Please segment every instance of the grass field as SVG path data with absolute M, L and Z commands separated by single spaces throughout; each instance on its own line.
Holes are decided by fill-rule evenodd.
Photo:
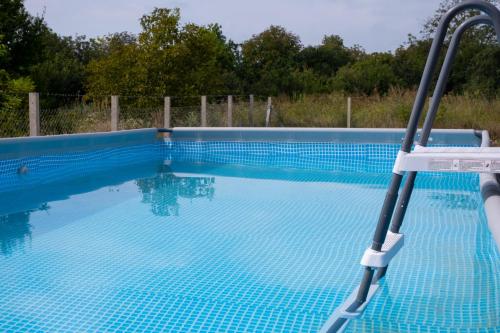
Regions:
M 325 127 L 345 127 L 347 123 L 347 96 L 340 94 L 331 94 L 329 95 L 317 95 L 303 96 L 293 99 L 283 97 L 275 99 L 274 108 L 276 113 L 272 119 L 280 126 Z M 497 143 L 500 138 L 500 99 L 488 99 L 467 95 L 448 95 L 443 98 L 433 128 L 479 129 L 487 129 L 492 137 Z M 409 118 L 415 97 L 415 92 L 394 90 L 385 96 L 362 96 L 352 97 L 352 104 L 351 127 L 384 128 L 396 128 L 405 127 Z M 428 109 L 429 99 L 424 110 Z
M 347 95 L 340 93 L 330 94 L 273 97 L 273 110 L 271 116 L 271 126 L 282 127 L 347 127 Z M 496 144 L 500 143 L 500 98 L 490 99 L 468 95 L 447 95 L 443 99 L 433 128 L 442 128 L 487 129 Z M 416 92 L 405 90 L 393 90 L 384 96 L 352 96 L 352 104 L 351 127 L 364 128 L 398 128 L 405 127 L 410 115 Z M 42 135 L 106 131 L 110 131 L 110 109 L 109 100 L 89 102 L 84 98 L 69 105 L 55 109 L 41 111 L 40 122 Z M 153 100 L 138 99 L 134 101 L 125 101 L 121 105 L 119 129 L 163 126 L 163 99 L 158 98 Z M 233 119 L 233 126 L 265 126 L 267 103 L 265 98 L 256 99 L 251 117 L 249 117 L 249 102 L 245 95 L 234 98 Z M 173 103 L 171 126 L 200 126 L 200 107 L 197 98 L 184 105 Z M 7 117 L 0 117 L 0 136 L 6 137 L 13 136 L 28 135 L 27 110 L 21 110 Z M 207 108 L 207 116 L 208 126 L 227 126 L 227 105 L 224 98 L 209 102 Z M 424 109 L 428 109 L 428 100 Z

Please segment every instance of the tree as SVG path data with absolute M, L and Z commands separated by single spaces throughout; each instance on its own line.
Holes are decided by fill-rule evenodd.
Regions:
M 451 8 L 464 1 L 462 0 L 442 0 L 439 7 L 433 15 L 427 19 L 425 23 L 421 32 L 424 39 L 432 38 L 443 15 Z M 448 39 L 451 35 L 462 22 L 471 17 L 475 16 L 479 14 L 479 11 L 471 10 L 460 13 L 450 24 L 450 27 L 448 37 Z M 484 29 L 480 34 L 484 38 L 493 41 L 493 31 L 490 29 Z M 500 5 L 500 0 L 483 0 L 499 7 Z
M 408 42 L 404 45 L 400 46 L 395 52 L 394 65 L 394 73 L 400 80 L 401 86 L 408 89 L 416 89 L 419 84 L 430 48 L 432 40 L 428 39 L 419 40 L 414 35 L 408 35 Z
M 446 92 L 462 93 L 467 90 L 487 96 L 495 96 L 500 87 L 498 80 L 498 74 L 496 70 L 498 63 L 497 56 L 500 51 L 493 29 L 488 26 L 480 26 L 469 30 L 464 34 L 449 77 Z M 422 38 L 419 39 L 410 35 L 408 42 L 396 50 L 395 73 L 401 80 L 404 87 L 412 88 L 418 85 L 436 28 L 442 16 L 452 7 L 458 4 L 460 0 L 444 0 L 434 15 L 427 20 L 421 32 Z M 452 20 L 445 42 L 445 51 L 453 33 L 464 20 L 479 14 L 477 11 L 467 11 L 460 14 L 456 19 Z M 488 0 L 495 5 L 500 5 L 500 0 Z M 440 66 L 444 57 L 444 52 L 441 53 Z M 437 72 L 433 78 L 437 79 Z
M 1 126 L 0 131 L 0 137 L 5 136 L 21 136 L 26 135 L 27 114 L 27 110 L 21 110 L 22 107 L 27 105 L 26 98 L 28 92 L 33 90 L 33 82 L 27 77 L 20 77 L 13 80 L 5 69 L 0 69 L 0 122 Z M 6 45 L 2 43 L 2 37 L 0 34 L 0 64 L 6 56 L 8 58 L 8 49 Z
M 464 86 L 464 90 L 465 90 L 475 95 L 479 95 L 493 98 L 500 96 L 500 47 L 488 46 L 480 51 L 472 58 L 470 62 L 468 79 Z
M 391 87 L 399 85 L 399 81 L 393 69 L 394 65 L 394 57 L 389 53 L 375 53 L 366 56 L 361 60 L 351 65 L 347 65 L 341 68 L 334 79 L 333 85 L 337 89 L 350 93 L 366 94 L 368 95 L 374 93 L 384 94 L 388 92 Z
M 29 67 L 34 64 L 40 62 L 40 50 L 42 46 L 43 35 L 47 33 L 48 29 L 42 17 L 33 17 L 26 11 L 23 0 L 0 0 L 0 34 L 3 35 L 3 40 L 9 54 L 4 59 L 2 66 L 6 71 L 12 74 L 26 75 L 29 74 Z
M 334 35 L 324 36 L 321 46 L 310 46 L 302 49 L 299 55 L 299 61 L 303 67 L 311 69 L 316 75 L 321 76 L 330 77 L 334 75 L 339 68 L 353 61 L 350 49 L 344 46 L 343 40 L 340 36 Z
M 115 35 L 101 40 L 105 50 L 105 55 L 90 62 L 87 68 L 88 74 L 86 86 L 91 94 L 160 95 L 185 95 L 230 93 L 227 88 L 229 83 L 234 84 L 236 57 L 234 53 L 235 48 L 233 42 L 227 42 L 218 25 L 201 26 L 193 24 L 180 25 L 180 9 L 155 8 L 151 13 L 142 17 L 141 22 L 142 30 L 137 37 L 129 34 Z
M 104 55 L 96 59 L 90 61 L 86 68 L 86 89 L 88 94 L 93 96 L 126 95 L 132 95 L 144 93 L 144 70 L 140 67 L 139 58 L 139 51 L 135 37 L 127 33 L 120 33 L 98 39 L 98 42 Z
M 297 83 L 294 79 L 293 73 L 298 67 L 297 59 L 301 48 L 301 43 L 299 37 L 278 26 L 271 26 L 270 28 L 246 41 L 242 45 L 242 70 L 245 82 L 245 91 L 266 95 L 276 95 L 281 93 L 292 94 L 295 90 Z

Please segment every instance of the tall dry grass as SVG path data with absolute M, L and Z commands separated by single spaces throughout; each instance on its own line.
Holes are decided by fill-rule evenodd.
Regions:
M 275 99 L 273 103 L 273 126 L 330 127 L 346 127 L 347 121 L 347 96 L 339 93 L 325 95 L 306 95 L 296 98 L 280 97 Z M 443 97 L 433 128 L 472 129 L 485 129 L 489 131 L 492 139 L 498 143 L 500 139 L 500 98 L 490 99 L 469 95 L 447 95 Z M 351 127 L 366 128 L 405 128 L 409 118 L 415 97 L 415 91 L 399 90 L 392 90 L 385 96 L 352 96 Z M 429 102 L 427 99 L 424 111 L 428 110 Z M 425 112 L 421 122 L 422 123 L 425 116 Z
M 273 110 L 271 116 L 271 126 L 282 127 L 347 127 L 347 95 L 340 93 L 318 95 L 305 95 L 293 98 L 283 97 L 273 98 Z M 487 129 L 496 144 L 500 144 L 500 98 L 490 99 L 469 95 L 447 95 L 443 99 L 433 128 Z M 399 90 L 391 90 L 386 96 L 352 96 L 352 106 L 351 127 L 366 128 L 405 128 L 410 115 L 415 96 L 415 91 Z M 55 134 L 106 131 L 110 130 L 110 108 L 109 101 L 105 103 L 77 103 L 54 110 L 42 110 L 40 122 L 43 134 Z M 126 129 L 148 127 L 161 127 L 163 123 L 162 100 L 155 101 L 155 106 L 124 104 L 121 108 L 120 129 Z M 243 96 L 234 99 L 233 110 L 233 126 L 265 126 L 267 103 L 265 97 L 255 101 L 253 112 L 249 116 L 250 106 L 247 98 Z M 172 108 L 172 126 L 200 126 L 200 107 L 193 102 L 191 106 Z M 208 126 L 227 126 L 227 101 L 222 100 L 208 105 L 207 110 Z M 9 132 L 4 136 L 16 136 L 15 132 Z M 426 101 L 425 111 L 428 107 L 429 101 Z

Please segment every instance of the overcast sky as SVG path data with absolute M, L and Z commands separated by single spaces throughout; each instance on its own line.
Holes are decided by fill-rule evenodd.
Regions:
M 46 21 L 55 32 L 64 35 L 82 34 L 93 37 L 115 32 L 127 31 L 135 33 L 140 31 L 139 19 L 142 15 L 151 11 L 154 7 L 180 7 L 183 22 L 193 22 L 198 24 L 217 23 L 221 24 L 225 35 L 237 42 L 241 42 L 262 31 L 270 25 L 280 25 L 299 35 L 304 45 L 319 44 L 324 34 L 337 34 L 343 37 L 347 45 L 359 44 L 369 51 L 384 51 L 393 50 L 406 41 L 408 33 L 418 34 L 426 18 L 432 15 L 439 5 L 440 0 L 259 0 L 138 0 L 24 0 L 29 13 L 36 15 L 45 12 Z

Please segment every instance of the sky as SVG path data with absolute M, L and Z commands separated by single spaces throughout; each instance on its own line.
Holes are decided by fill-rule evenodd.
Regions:
M 349 46 L 359 44 L 369 52 L 394 50 L 406 41 L 409 33 L 418 34 L 426 18 L 430 17 L 439 6 L 440 0 L 253 0 L 249 1 L 231 0 L 89 0 L 25 0 L 26 9 L 33 15 L 44 15 L 49 26 L 56 32 L 62 35 L 85 35 L 89 37 L 100 36 L 115 32 L 129 31 L 136 34 L 140 31 L 139 18 L 156 7 L 180 7 L 182 21 L 200 24 L 220 23 L 225 35 L 236 42 L 242 42 L 261 32 L 271 25 L 280 25 L 300 36 L 303 45 L 318 45 L 325 34 L 337 34 L 344 38 L 345 44 Z

